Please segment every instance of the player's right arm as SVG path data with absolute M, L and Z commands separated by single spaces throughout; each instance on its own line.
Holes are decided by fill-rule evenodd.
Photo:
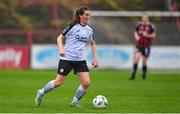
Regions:
M 139 21 L 136 25 L 134 35 L 135 40 L 138 41 L 139 41 L 140 37 L 138 33 L 140 25 L 140 23 Z
M 65 53 L 63 45 L 63 42 L 64 36 L 61 34 L 60 34 L 57 39 L 57 43 L 60 50 L 59 51 L 61 57 L 62 57 L 66 54 Z
M 139 41 L 140 38 L 136 30 L 134 33 L 135 40 L 138 41 Z
M 70 26 L 70 25 L 66 27 L 58 37 L 57 39 L 57 43 L 60 50 L 60 52 L 59 52 L 61 57 L 64 57 L 65 55 L 65 53 L 63 45 L 63 40 L 67 35 L 67 34 L 73 26 Z

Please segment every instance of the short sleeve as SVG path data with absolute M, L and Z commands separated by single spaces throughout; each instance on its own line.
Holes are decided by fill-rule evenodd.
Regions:
M 138 32 L 139 30 L 140 24 L 141 26 L 140 22 L 138 22 L 135 27 L 135 31 Z
M 93 29 L 90 35 L 90 41 L 94 41 L 94 32 Z
M 70 31 L 73 26 L 69 26 L 71 25 L 67 26 L 62 32 L 62 35 L 65 37 L 68 32 Z
M 155 26 L 152 24 L 150 24 L 151 30 L 150 32 L 152 33 L 155 32 Z

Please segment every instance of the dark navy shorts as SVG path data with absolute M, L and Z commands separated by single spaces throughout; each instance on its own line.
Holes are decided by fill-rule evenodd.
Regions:
M 68 72 L 71 72 L 72 68 L 74 70 L 74 74 L 78 73 L 79 72 L 89 72 L 89 70 L 87 64 L 85 60 L 81 61 L 72 61 L 64 60 L 60 59 L 59 61 L 58 70 L 57 68 L 57 73 L 61 75 L 66 76 L 70 73 Z
M 140 52 L 143 56 L 148 58 L 150 54 L 150 47 L 142 47 L 136 46 L 136 48 L 135 52 Z

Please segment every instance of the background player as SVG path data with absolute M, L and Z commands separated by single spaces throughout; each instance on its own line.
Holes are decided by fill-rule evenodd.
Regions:
M 148 15 L 144 14 L 141 19 L 142 19 L 142 21 L 138 23 L 135 29 L 134 35 L 136 42 L 136 48 L 134 58 L 134 63 L 131 76 L 129 79 L 130 80 L 136 79 L 135 78 L 136 72 L 138 67 L 138 63 L 139 63 L 141 57 L 143 57 L 143 61 L 142 74 L 142 78 L 145 79 L 146 79 L 147 65 L 147 60 L 150 54 L 150 52 L 151 40 L 156 37 L 155 29 L 153 24 L 149 22 L 149 18 Z
M 90 81 L 89 71 L 85 60 L 83 56 L 83 54 L 86 44 L 90 43 L 91 45 L 92 52 L 94 59 L 92 63 L 92 64 L 94 68 L 98 67 L 98 64 L 96 52 L 96 45 L 94 39 L 93 30 L 88 24 L 88 22 L 90 18 L 90 10 L 89 8 L 85 6 L 80 6 L 75 12 L 74 18 L 72 21 L 69 26 L 67 26 L 63 32 L 58 36 L 57 40 L 58 46 L 60 50 L 60 56 L 59 64 L 57 72 L 57 76 L 56 79 L 49 82 L 41 89 L 38 90 L 37 95 L 35 101 L 37 105 L 41 105 L 42 98 L 45 94 L 57 87 L 63 84 L 63 83 L 65 79 L 65 75 L 66 77 L 73 68 L 76 75 L 77 74 L 82 84 L 78 87 L 77 92 L 73 99 L 71 103 L 71 106 L 76 107 L 81 107 L 79 104 L 81 99 L 85 93 L 88 87 L 89 87 Z M 64 48 L 62 42 L 62 41 L 65 37 L 66 39 Z

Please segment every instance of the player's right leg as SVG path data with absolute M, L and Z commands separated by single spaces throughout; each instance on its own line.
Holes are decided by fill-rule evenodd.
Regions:
M 44 95 L 52 90 L 57 87 L 63 84 L 64 80 L 65 80 L 65 76 L 67 76 L 72 69 L 72 67 L 69 61 L 63 60 L 59 60 L 59 63 L 57 73 L 56 79 L 49 82 L 41 89 L 38 90 L 35 100 L 36 105 L 40 106 L 42 101 L 42 99 Z
M 55 80 L 50 81 L 42 88 L 37 91 L 37 94 L 35 100 L 36 105 L 40 106 L 42 101 L 42 99 L 44 95 L 52 90 L 57 87 L 63 84 L 65 77 L 59 74 L 57 74 L 57 76 Z
M 129 80 L 134 80 L 135 78 L 136 73 L 138 66 L 139 61 L 141 57 L 141 52 L 137 51 L 138 52 L 135 52 L 134 58 L 134 62 L 132 70 L 131 75 L 129 78 Z

